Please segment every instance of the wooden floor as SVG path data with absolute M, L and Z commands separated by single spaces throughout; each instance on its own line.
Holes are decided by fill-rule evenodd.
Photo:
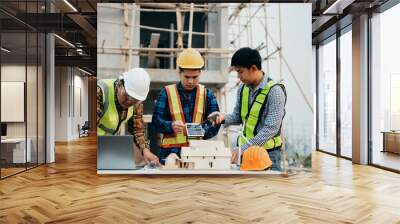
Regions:
M 27 169 L 24 167 L 22 168 L 1 168 L 1 175 L 2 179 L 4 177 L 10 176 L 17 173 L 25 171 Z
M 383 152 L 376 150 L 378 151 L 374 151 L 373 158 L 373 163 L 378 165 L 386 167 L 397 170 L 400 170 L 400 155 L 398 154 L 393 153 L 389 152 Z
M 0 181 L 0 223 L 178 223 L 350 223 L 400 223 L 400 175 L 372 167 L 353 165 L 348 161 L 321 153 L 313 153 L 313 172 L 295 175 L 288 178 L 277 176 L 260 177 L 238 176 L 229 177 L 191 176 L 182 177 L 174 176 L 100 176 L 96 174 L 96 145 L 95 138 L 86 138 L 81 141 L 57 145 L 55 164 L 40 167 Z

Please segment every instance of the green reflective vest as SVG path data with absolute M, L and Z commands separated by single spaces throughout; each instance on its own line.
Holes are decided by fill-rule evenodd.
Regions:
M 116 105 L 115 98 L 115 90 L 114 85 L 115 79 L 101 79 L 103 80 L 98 80 L 97 85 L 102 89 L 103 95 L 103 115 L 100 119 L 97 128 L 97 135 L 115 135 L 119 130 L 120 125 L 120 120 Z M 121 123 L 127 122 L 132 116 L 135 109 L 132 105 L 128 110 L 126 117 Z
M 241 95 L 241 114 L 242 124 L 245 124 L 244 132 L 244 136 L 249 140 L 253 138 L 256 134 L 256 128 L 260 120 L 260 116 L 262 116 L 262 110 L 267 100 L 268 93 L 272 87 L 276 85 L 280 85 L 283 89 L 286 97 L 286 93 L 283 84 L 279 84 L 272 80 L 269 80 L 267 84 L 257 95 L 254 101 L 249 108 L 249 102 L 250 88 L 243 84 Z M 282 146 L 282 139 L 280 135 L 280 130 L 277 135 L 272 138 L 267 140 L 264 144 L 263 147 L 268 150 L 278 147 Z M 240 141 L 241 145 L 245 145 L 246 141 L 243 137 L 239 137 L 238 141 Z

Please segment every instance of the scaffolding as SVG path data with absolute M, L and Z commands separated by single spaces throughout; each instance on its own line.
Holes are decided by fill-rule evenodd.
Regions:
M 122 25 L 124 28 L 124 34 L 125 40 L 123 46 L 117 47 L 105 47 L 103 41 L 102 45 L 97 47 L 97 52 L 103 54 L 113 54 L 124 55 L 126 56 L 121 66 L 126 69 L 132 68 L 130 63 L 132 55 L 146 56 L 150 58 L 159 57 L 176 57 L 178 53 L 183 50 L 183 40 L 187 34 L 188 43 L 187 48 L 192 47 L 192 39 L 193 35 L 198 35 L 207 37 L 215 35 L 214 33 L 204 32 L 197 32 L 193 31 L 193 14 L 199 12 L 206 13 L 215 12 L 215 7 L 211 7 L 207 4 L 196 4 L 192 3 L 186 4 L 170 4 L 166 3 L 162 4 L 148 3 L 141 3 L 133 4 L 123 3 L 123 6 L 115 5 L 105 5 L 99 4 L 98 7 L 103 8 L 109 8 L 123 10 L 124 20 L 123 22 L 110 21 L 99 18 L 99 23 L 106 23 Z M 177 33 L 176 48 L 157 48 L 158 41 L 157 38 L 152 36 L 150 46 L 137 48 L 132 47 L 129 40 L 133 38 L 133 31 L 135 27 L 148 30 L 160 32 L 167 32 L 172 34 Z M 177 27 L 165 28 L 141 25 L 135 25 L 135 14 L 141 12 L 176 12 L 176 21 Z M 216 48 L 195 48 L 206 58 L 229 58 L 233 51 L 233 49 Z M 183 29 L 185 17 L 181 14 L 185 12 L 189 12 L 189 29 L 185 30 Z

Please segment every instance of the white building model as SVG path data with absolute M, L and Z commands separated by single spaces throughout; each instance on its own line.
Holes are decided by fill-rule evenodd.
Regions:
M 225 147 L 224 142 L 222 141 L 195 140 L 190 140 L 189 147 L 182 147 L 181 152 L 181 161 L 183 168 L 194 169 L 202 169 L 225 170 L 231 170 L 231 152 L 229 148 Z

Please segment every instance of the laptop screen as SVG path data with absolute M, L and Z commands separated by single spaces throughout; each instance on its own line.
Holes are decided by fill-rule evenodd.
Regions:
M 98 170 L 128 170 L 136 168 L 135 164 L 133 151 L 134 149 L 134 141 L 132 135 L 121 136 L 115 135 L 117 136 L 98 136 L 97 146 L 98 150 L 97 157 L 97 166 Z

